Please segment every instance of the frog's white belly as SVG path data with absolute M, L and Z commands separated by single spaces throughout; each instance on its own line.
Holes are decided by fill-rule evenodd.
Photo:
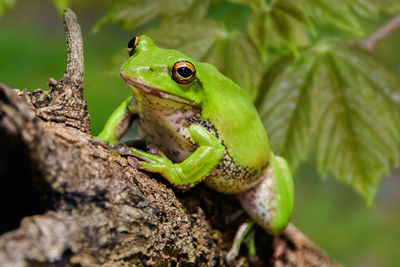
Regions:
M 189 156 L 194 151 L 196 147 L 189 137 L 186 129 L 190 124 L 189 120 L 197 115 L 200 111 L 184 104 L 174 104 L 174 107 L 166 107 L 164 106 L 171 103 L 158 98 L 151 100 L 152 105 L 142 105 L 138 121 L 139 135 L 145 140 L 147 144 L 152 144 L 157 146 L 162 151 L 174 162 L 181 162 Z

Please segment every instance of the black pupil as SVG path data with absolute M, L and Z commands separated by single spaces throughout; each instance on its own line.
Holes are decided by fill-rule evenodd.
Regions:
M 135 37 L 131 39 L 128 44 L 128 48 L 130 49 L 135 47 L 136 39 L 138 37 Z
M 189 67 L 183 66 L 177 69 L 178 74 L 183 77 L 185 78 L 189 78 L 193 73 L 192 71 Z

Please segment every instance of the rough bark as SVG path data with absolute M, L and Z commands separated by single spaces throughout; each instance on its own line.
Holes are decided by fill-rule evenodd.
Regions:
M 241 216 L 233 223 L 227 224 L 224 218 L 234 213 L 240 206 L 233 197 L 213 192 L 201 185 L 184 193 L 174 190 L 159 177 L 143 173 L 130 166 L 126 158 L 98 144 L 91 138 L 90 121 L 83 95 L 83 51 L 80 29 L 73 11 L 65 10 L 65 26 L 68 50 L 68 60 L 66 73 L 60 81 L 49 79 L 50 91 L 36 90 L 32 92 L 20 91 L 0 83 L 0 168 L 1 192 L 6 201 L 2 201 L 1 208 L 8 213 L 3 221 L 3 233 L 0 237 L 0 266 L 7 266 L 170 266 L 225 266 L 224 256 L 228 250 L 237 226 L 246 216 Z M 273 266 L 336 266 L 334 262 L 298 231 L 292 224 L 283 235 L 274 238 L 257 229 L 257 247 L 259 259 L 248 259 L 245 249 L 236 264 L 240 266 L 252 265 Z

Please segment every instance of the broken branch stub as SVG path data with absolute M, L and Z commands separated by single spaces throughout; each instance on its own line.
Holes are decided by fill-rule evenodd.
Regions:
M 64 13 L 64 23 L 67 45 L 67 50 L 68 54 L 66 71 L 60 82 L 50 78 L 48 83 L 51 91 L 36 90 L 30 93 L 25 92 L 25 99 L 35 112 L 38 117 L 45 121 L 54 122 L 58 125 L 62 124 L 68 127 L 75 128 L 90 135 L 90 117 L 87 110 L 87 105 L 83 97 L 84 69 L 83 47 L 81 31 L 80 27 L 77 21 L 76 15 L 70 10 L 66 9 Z

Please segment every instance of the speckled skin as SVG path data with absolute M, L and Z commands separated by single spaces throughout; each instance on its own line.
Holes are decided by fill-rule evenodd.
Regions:
M 257 224 L 262 225 L 264 229 L 273 229 L 272 219 L 275 215 L 277 211 L 277 207 L 275 205 L 271 205 L 271 203 L 274 203 L 274 198 L 276 195 L 276 186 L 274 183 L 273 168 L 266 168 L 264 174 L 257 185 L 246 191 L 237 194 L 237 196 L 242 205 L 246 210 L 247 213 L 255 220 Z
M 222 193 L 229 194 L 236 194 L 244 191 L 248 189 L 258 182 L 261 178 L 262 171 L 243 166 L 234 161 L 230 154 L 228 150 L 225 150 L 224 156 L 217 166 L 214 169 L 214 170 L 207 175 L 204 181 L 208 186 Z M 196 123 L 201 125 L 209 131 L 225 146 L 223 140 L 219 136 L 217 131 L 211 122 L 202 120 L 199 115 L 190 120 L 191 123 Z

